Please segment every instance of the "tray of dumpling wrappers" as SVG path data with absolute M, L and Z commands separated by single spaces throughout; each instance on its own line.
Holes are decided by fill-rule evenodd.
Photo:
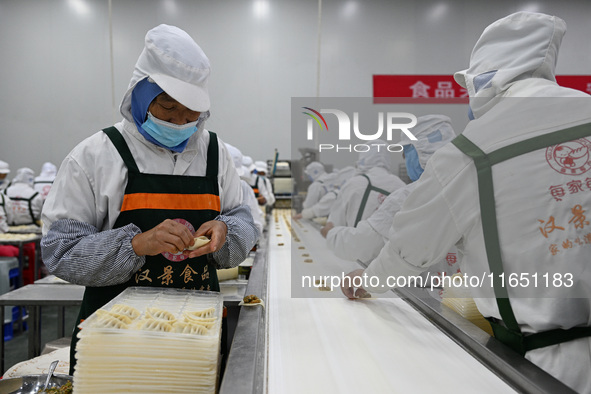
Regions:
M 176 393 L 215 392 L 218 370 L 223 302 L 223 296 L 217 292 L 140 287 L 130 287 L 80 324 L 79 341 L 76 348 L 76 365 L 74 375 L 74 389 L 77 394 L 106 392 Z

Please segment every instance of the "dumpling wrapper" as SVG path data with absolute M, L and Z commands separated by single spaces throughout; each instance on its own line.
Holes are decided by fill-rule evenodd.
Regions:
M 195 250 L 199 248 L 208 244 L 211 240 L 208 238 L 204 236 L 194 237 L 194 244 L 186 249 L 189 250 Z

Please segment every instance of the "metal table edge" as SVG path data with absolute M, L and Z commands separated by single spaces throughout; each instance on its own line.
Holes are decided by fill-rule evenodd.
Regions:
M 508 347 L 461 316 L 429 295 L 423 288 L 396 288 L 392 291 L 403 299 L 466 351 L 518 392 L 523 393 L 575 393 L 575 391 Z
M 224 394 L 232 394 L 237 392 L 252 393 L 262 393 L 266 391 L 267 333 L 267 327 L 266 310 L 262 307 L 242 307 L 234 335 L 219 393 Z M 268 234 L 264 233 L 260 239 L 248 282 L 245 295 L 254 294 L 266 301 L 267 291 L 267 258 Z

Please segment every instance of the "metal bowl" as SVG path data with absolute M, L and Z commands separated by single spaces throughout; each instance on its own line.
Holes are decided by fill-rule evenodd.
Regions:
M 38 393 L 43 387 L 47 378 L 47 374 L 40 374 L 38 375 L 26 375 L 19 377 L 3 379 L 0 380 L 0 394 L 21 394 Z M 57 387 L 61 386 L 72 380 L 72 376 L 68 375 L 54 374 L 51 378 L 47 388 Z

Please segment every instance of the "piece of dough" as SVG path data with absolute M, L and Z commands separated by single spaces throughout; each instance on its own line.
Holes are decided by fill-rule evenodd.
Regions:
M 208 238 L 204 236 L 194 237 L 194 244 L 186 249 L 189 250 L 195 250 L 199 248 L 208 244 L 211 240 Z

